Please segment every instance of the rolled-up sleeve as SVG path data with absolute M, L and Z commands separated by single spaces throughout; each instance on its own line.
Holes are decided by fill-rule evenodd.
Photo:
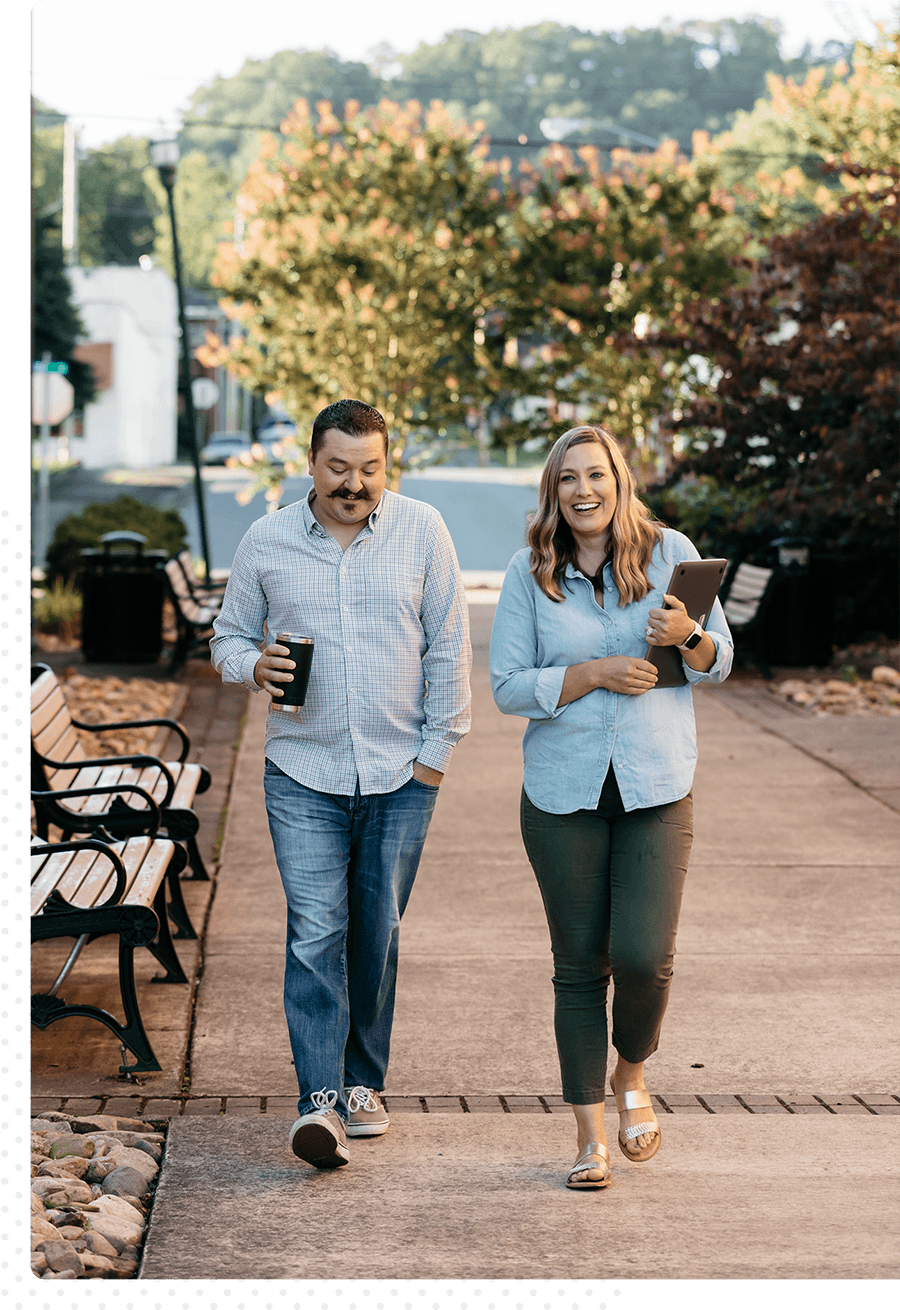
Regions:
M 707 683 L 722 683 L 728 676 L 732 667 L 734 651 L 733 641 L 721 603 L 716 599 L 706 625 L 705 630 L 712 639 L 716 647 L 716 659 L 708 671 L 701 672 L 691 668 L 684 660 L 683 665 L 687 681 L 692 684 Z
M 254 540 L 254 529 L 252 525 L 240 543 L 233 562 L 220 613 L 213 623 L 214 635 L 210 641 L 212 664 L 226 683 L 238 683 L 257 693 L 261 689 L 253 677 L 265 633 L 265 623 L 268 611 L 267 599 L 259 578 Z
M 472 660 L 466 596 L 451 538 L 442 520 L 436 516 L 429 530 L 421 614 L 421 620 L 427 646 L 421 663 L 427 684 L 421 747 L 416 757 L 420 763 L 439 772 L 446 772 L 454 746 L 470 730 L 470 673 Z
M 533 585 L 530 574 L 524 573 L 521 558 L 514 558 L 505 576 L 493 625 L 490 647 L 490 677 L 495 703 L 503 713 L 535 719 L 557 718 L 566 708 L 557 706 L 566 672 L 566 666 L 538 667 L 538 640 Z

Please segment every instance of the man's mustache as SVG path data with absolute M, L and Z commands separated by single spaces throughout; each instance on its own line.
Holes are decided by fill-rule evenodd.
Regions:
M 361 501 L 370 499 L 369 494 L 364 490 L 359 493 L 350 493 L 341 489 L 339 489 L 334 492 L 329 494 L 329 498 L 340 498 L 352 501 Z

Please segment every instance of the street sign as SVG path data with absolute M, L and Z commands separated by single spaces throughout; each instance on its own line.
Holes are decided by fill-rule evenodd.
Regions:
M 44 372 L 57 373 L 65 375 L 69 372 L 69 363 L 60 361 L 48 361 L 45 366 L 42 361 L 35 361 L 33 364 L 33 372 Z
M 74 405 L 74 390 L 72 384 L 58 371 L 32 373 L 32 421 L 35 425 L 44 424 L 55 426 L 70 414 Z
M 205 377 L 194 378 L 191 384 L 191 389 L 194 407 L 201 410 L 208 410 L 214 406 L 219 396 L 219 386 L 213 381 Z

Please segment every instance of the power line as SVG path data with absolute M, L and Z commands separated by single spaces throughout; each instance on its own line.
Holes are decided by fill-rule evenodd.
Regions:
M 519 136 L 486 136 L 491 147 L 529 149 L 545 149 L 553 145 L 564 145 L 568 149 L 610 149 L 609 141 L 553 140 L 544 136 L 528 136 L 523 133 Z M 737 145 L 723 148 L 721 158 L 731 159 L 738 155 L 741 160 L 821 160 L 824 156 L 808 150 L 801 155 L 792 151 L 750 151 Z M 181 126 L 173 129 L 180 132 L 192 127 L 212 127 L 225 131 L 248 132 L 274 132 L 278 136 L 283 127 L 275 127 L 270 123 L 228 123 L 201 119 L 183 119 Z M 68 118 L 105 118 L 115 122 L 159 123 L 159 119 L 133 114 L 55 114 L 42 112 L 34 114 L 35 120 L 43 118 L 62 124 Z M 617 135 L 616 127 L 603 128 L 611 135 Z M 633 151 L 634 155 L 645 155 L 651 151 L 648 147 L 645 151 Z M 51 126 L 40 122 L 37 126 Z
M 570 148 L 592 147 L 599 149 L 610 149 L 609 142 L 603 143 L 578 139 L 565 139 L 558 141 L 543 137 L 537 138 L 522 134 L 516 138 L 486 138 L 492 147 L 532 149 L 560 145 Z M 180 132 L 187 129 L 204 127 L 237 131 L 266 131 L 281 135 L 281 125 L 219 121 L 215 120 L 199 119 L 195 120 L 182 120 L 180 127 L 173 129 Z M 784 158 L 792 160 L 820 160 L 824 157 L 814 152 L 797 153 L 789 151 L 752 151 L 739 147 L 725 147 L 722 152 L 732 157 L 737 155 L 745 159 L 761 159 Z M 64 122 L 67 118 L 78 119 L 98 118 L 114 121 L 137 121 L 159 124 L 161 120 L 147 116 L 80 113 L 61 114 L 48 111 L 36 111 L 34 117 L 48 119 L 54 122 Z M 617 128 L 610 127 L 604 129 L 616 136 Z M 633 151 L 642 155 L 648 151 Z

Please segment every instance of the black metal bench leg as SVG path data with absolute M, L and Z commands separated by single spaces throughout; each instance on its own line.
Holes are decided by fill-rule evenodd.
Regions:
M 114 1016 L 98 1007 L 89 1005 L 67 1005 L 63 999 L 54 995 L 34 994 L 31 999 L 31 1023 L 41 1031 L 60 1019 L 78 1016 L 97 1020 L 108 1028 L 123 1046 L 127 1047 L 136 1057 L 136 1064 L 120 1066 L 120 1072 L 124 1073 L 160 1071 L 161 1067 L 156 1058 L 141 1021 L 134 982 L 132 954 L 134 949 L 119 939 L 120 992 L 126 1017 L 126 1025 L 121 1024 Z M 130 955 L 126 962 L 124 954 Z
M 185 844 L 188 857 L 188 862 L 192 870 L 188 879 L 210 881 L 210 876 L 204 863 L 197 844 L 196 837 L 192 835 L 186 839 Z
M 183 897 L 180 875 L 187 864 L 187 853 L 183 845 L 176 844 L 166 875 L 169 894 L 168 915 L 177 928 L 173 935 L 174 939 L 196 939 L 197 935 L 189 916 Z
M 166 970 L 166 976 L 153 978 L 154 983 L 187 983 L 188 979 L 184 972 L 176 953 L 168 921 L 166 899 L 166 884 L 164 880 L 157 891 L 154 901 L 154 909 L 159 920 L 159 930 L 155 939 L 147 944 L 147 948 Z
M 120 992 L 126 1021 L 124 1026 L 107 1024 L 120 1038 L 123 1044 L 136 1056 L 137 1062 L 133 1065 L 120 1065 L 120 1073 L 159 1071 L 161 1067 L 156 1058 L 142 1022 L 134 979 L 133 956 L 134 948 L 123 931 L 119 936 L 119 972 Z M 164 912 L 161 916 L 161 923 L 166 923 Z

